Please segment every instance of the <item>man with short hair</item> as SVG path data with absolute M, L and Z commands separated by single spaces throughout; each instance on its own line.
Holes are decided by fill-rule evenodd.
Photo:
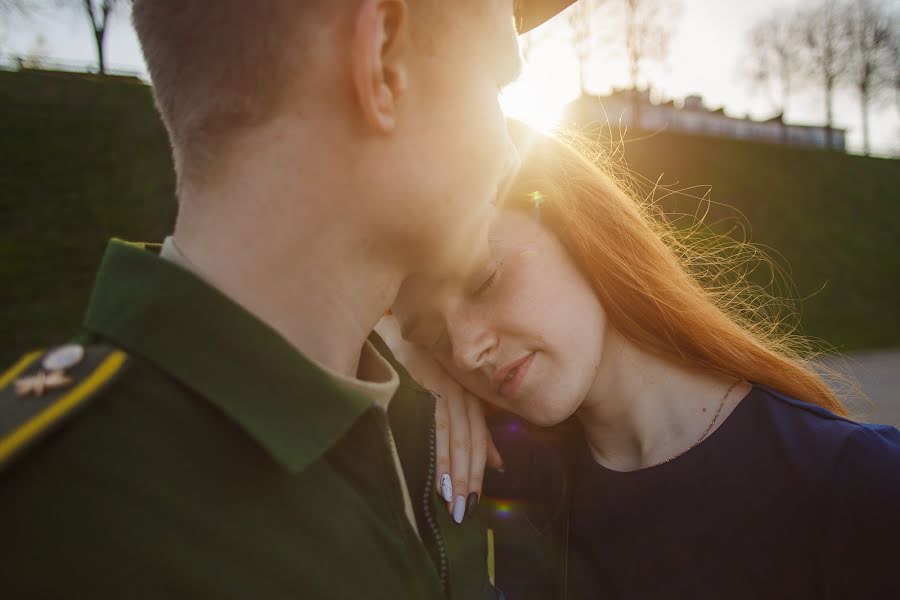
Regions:
M 0 377 L 0 499 L 5 594 L 51 597 L 84 591 L 94 596 L 165 596 L 351 598 L 493 598 L 485 532 L 472 504 L 447 512 L 433 491 L 433 399 L 379 353 L 387 351 L 370 330 L 392 303 L 404 278 L 421 271 L 451 276 L 482 256 L 491 212 L 516 162 L 497 100 L 498 90 L 517 76 L 519 59 L 511 0 L 258 0 L 134 0 L 133 18 L 153 83 L 154 97 L 172 144 L 179 203 L 175 232 L 161 247 L 111 241 L 100 269 L 85 320 L 86 334 L 75 343 L 25 357 Z M 531 0 L 518 13 L 527 28 L 571 2 Z

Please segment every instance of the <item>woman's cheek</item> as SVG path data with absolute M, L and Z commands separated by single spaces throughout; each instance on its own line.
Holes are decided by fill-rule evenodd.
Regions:
M 489 384 L 485 382 L 484 377 L 483 377 L 470 373 L 459 374 L 458 372 L 455 376 L 459 381 L 464 382 L 464 387 L 481 398 L 487 400 L 492 400 L 492 391 Z

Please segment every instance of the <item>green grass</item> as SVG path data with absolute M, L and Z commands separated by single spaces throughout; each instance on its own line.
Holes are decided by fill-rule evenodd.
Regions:
M 172 228 L 175 206 L 168 143 L 156 116 L 148 88 L 136 79 L 36 72 L 0 72 L 0 206 L 0 356 L 1 364 L 30 349 L 54 344 L 77 332 L 99 261 L 108 238 L 115 236 L 131 239 L 159 240 Z
M 767 144 L 667 134 L 626 143 L 624 154 L 630 168 L 643 176 L 646 190 L 658 178 L 667 189 L 688 192 L 665 197 L 665 189 L 658 192 L 663 210 L 676 213 L 693 213 L 708 208 L 707 222 L 717 231 L 762 246 L 788 274 L 798 300 L 802 333 L 819 338 L 840 351 L 900 346 L 900 160 L 871 158 Z M 700 202 L 694 197 L 708 193 L 711 203 Z
M 108 237 L 159 242 L 172 228 L 175 210 L 173 177 L 165 133 L 155 113 L 148 88 L 136 79 L 53 73 L 0 72 L 0 248 L 0 363 L 7 363 L 24 351 L 60 342 L 77 331 L 95 273 Z M 681 189 L 710 185 L 713 202 L 734 206 L 751 226 L 751 240 L 776 249 L 789 266 L 800 297 L 812 295 L 801 303 L 803 331 L 845 350 L 900 345 L 900 161 L 856 157 L 748 143 L 668 135 L 627 143 L 625 152 L 629 165 L 644 177 Z M 666 209 L 694 212 L 697 202 L 685 197 L 672 196 L 661 201 Z M 710 221 L 727 220 L 716 227 L 729 227 L 738 212 L 712 205 Z

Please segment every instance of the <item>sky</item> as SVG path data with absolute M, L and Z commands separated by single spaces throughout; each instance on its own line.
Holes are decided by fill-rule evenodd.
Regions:
M 807 0 L 680 0 L 681 11 L 674 23 L 674 34 L 667 66 L 655 81 L 655 86 L 668 98 L 682 98 L 691 94 L 703 95 L 707 107 L 722 108 L 731 116 L 763 119 L 773 116 L 772 108 L 767 99 L 741 78 L 741 66 L 747 54 L 745 43 L 746 31 L 756 20 L 777 10 L 795 7 Z M 541 39 L 533 46 L 521 78 L 503 93 L 502 103 L 507 113 L 545 129 L 555 124 L 564 105 L 578 94 L 578 68 L 574 52 L 567 42 L 564 18 L 557 18 L 542 27 L 533 37 Z M 40 55 L 48 61 L 81 66 L 95 63 L 95 51 L 87 17 L 76 8 L 70 11 L 58 10 L 37 19 L 0 23 L 0 61 L 16 55 Z M 146 75 L 139 47 L 127 14 L 115 15 L 108 34 L 107 62 L 114 68 Z M 890 96 L 882 105 L 873 107 L 871 114 L 872 147 L 875 154 L 900 156 L 900 116 L 895 99 Z M 627 78 L 624 62 L 616 57 L 602 56 L 591 62 L 587 83 L 591 92 L 601 94 L 625 85 Z M 862 146 L 860 109 L 853 93 L 849 90 L 839 93 L 836 102 L 836 126 L 848 129 L 848 149 L 859 152 Z M 791 100 L 786 116 L 788 122 L 823 125 L 825 110 L 821 94 L 809 89 Z

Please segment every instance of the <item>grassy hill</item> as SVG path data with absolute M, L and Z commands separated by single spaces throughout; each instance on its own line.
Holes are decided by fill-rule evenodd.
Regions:
M 699 202 L 692 196 L 673 194 L 660 202 L 667 211 L 689 214 L 708 207 L 707 221 L 719 232 L 733 230 L 736 237 L 762 246 L 788 274 L 798 299 L 803 333 L 817 337 L 842 350 L 900 346 L 900 160 L 871 158 L 759 143 L 669 134 L 627 143 L 624 152 L 629 167 L 651 181 L 658 180 L 670 190 L 685 190 L 697 197 L 709 191 L 711 203 Z
M 155 114 L 148 87 L 136 79 L 33 71 L 0 73 L 0 207 L 0 341 L 0 362 L 6 363 L 25 350 L 56 343 L 78 330 L 96 268 L 108 238 L 116 236 L 132 239 L 159 240 L 172 227 L 175 209 L 168 142 Z
M 0 73 L 0 204 L 0 363 L 7 363 L 22 351 L 58 342 L 77 330 L 96 268 L 108 237 L 159 241 L 172 228 L 175 206 L 168 146 L 147 87 L 136 79 L 33 71 Z M 713 202 L 730 205 L 745 216 L 752 229 L 751 241 L 774 247 L 792 269 L 792 276 L 801 298 L 817 292 L 802 303 L 803 330 L 845 350 L 900 345 L 900 177 L 900 161 L 863 158 L 758 144 L 670 135 L 662 135 L 628 143 L 624 154 L 631 168 L 652 182 L 658 178 L 677 189 L 711 185 Z M 666 209 L 694 212 L 697 201 L 673 195 L 662 202 Z M 713 205 L 710 219 L 733 219 L 737 212 Z

